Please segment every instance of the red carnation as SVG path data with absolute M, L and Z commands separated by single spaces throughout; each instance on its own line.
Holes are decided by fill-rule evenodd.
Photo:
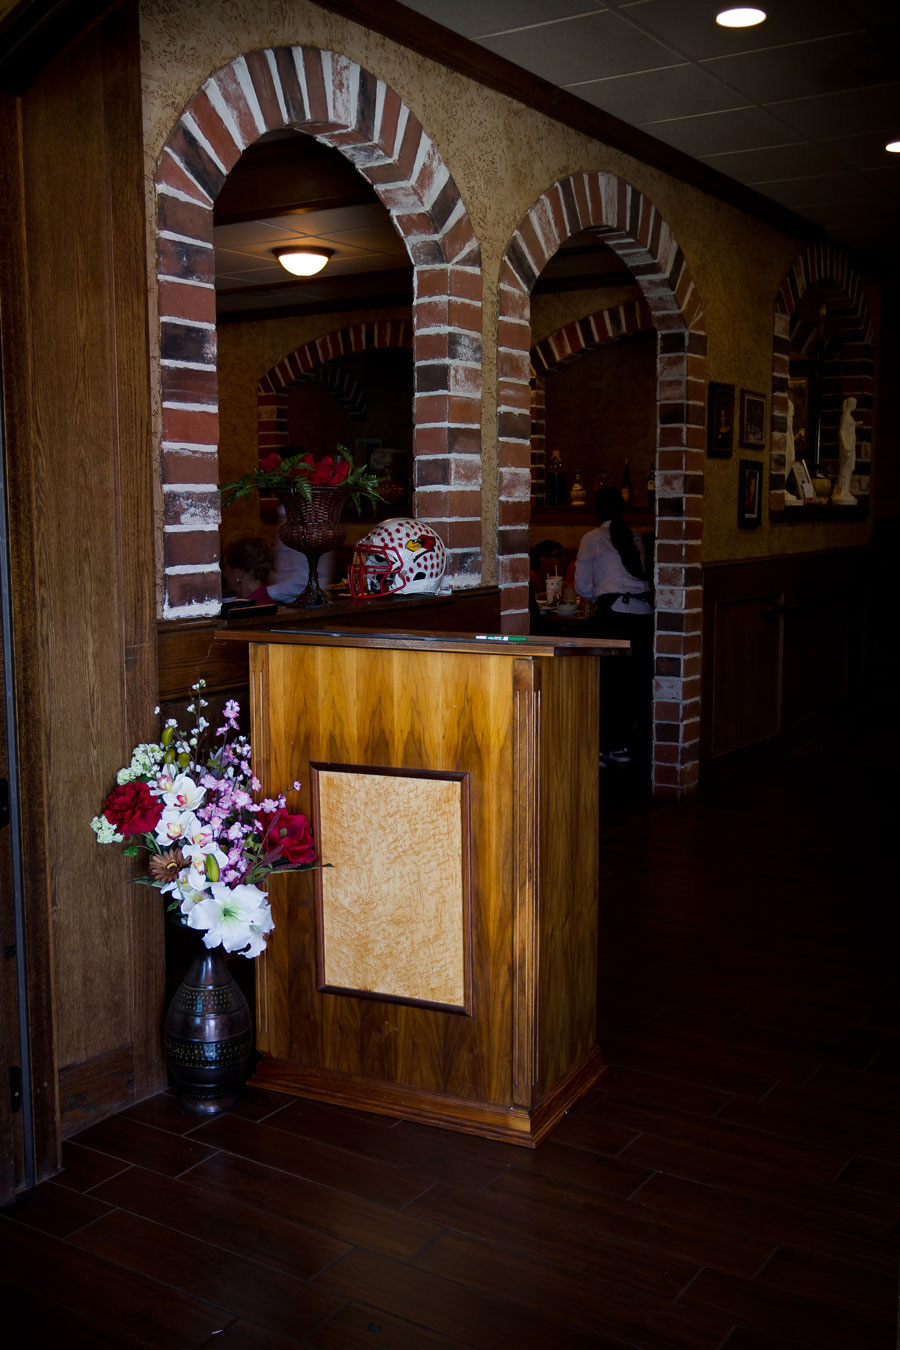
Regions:
M 123 835 L 144 834 L 154 830 L 163 812 L 163 803 L 152 795 L 147 784 L 140 781 L 134 781 L 112 789 L 103 807 L 105 818 Z
M 329 481 L 329 486 L 337 486 L 344 482 L 348 476 L 350 467 L 348 462 L 342 459 L 337 464 Z
M 259 467 L 262 472 L 274 472 L 281 466 L 281 457 L 277 452 L 273 452 L 259 461 Z
M 326 456 L 316 465 L 315 469 L 310 478 L 311 485 L 329 485 L 335 467 L 334 462 L 330 456 Z
M 314 862 L 317 857 L 308 819 L 302 814 L 290 814 L 283 808 L 272 814 L 259 816 L 265 828 L 265 852 L 269 858 L 296 865 Z M 282 837 L 282 830 L 286 832 Z

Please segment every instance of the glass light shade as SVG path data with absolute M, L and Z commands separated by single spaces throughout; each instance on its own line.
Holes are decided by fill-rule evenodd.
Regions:
M 900 140 L 887 143 L 885 147 L 885 150 L 891 153 L 895 153 L 900 154 Z
M 756 7 L 737 7 L 724 10 L 718 13 L 716 17 L 716 23 L 721 26 L 735 28 L 750 27 L 765 21 L 767 17 L 766 12 Z
M 324 268 L 333 254 L 334 250 L 319 248 L 308 248 L 299 247 L 274 250 L 275 255 L 279 262 L 287 271 L 296 276 L 308 277 L 316 274 Z

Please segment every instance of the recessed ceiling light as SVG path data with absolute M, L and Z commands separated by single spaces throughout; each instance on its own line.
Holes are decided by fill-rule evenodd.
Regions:
M 333 255 L 334 250 L 316 247 L 289 247 L 273 250 L 274 254 L 282 266 L 293 275 L 306 277 L 315 275 L 323 269 Z
M 900 140 L 896 141 L 892 141 L 884 146 L 887 152 L 900 154 Z
M 754 7 L 737 7 L 724 10 L 718 13 L 715 22 L 721 26 L 732 28 L 740 28 L 754 26 L 766 20 L 767 16 L 765 11 Z

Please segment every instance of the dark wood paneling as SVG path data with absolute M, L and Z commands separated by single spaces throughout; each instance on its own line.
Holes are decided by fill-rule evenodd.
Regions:
M 853 548 L 711 565 L 704 569 L 703 684 L 701 755 L 705 782 L 768 755 L 784 754 L 818 731 L 848 702 L 861 677 L 871 568 L 870 550 Z
M 19 763 L 20 799 L 33 808 L 45 799 L 44 765 L 40 755 L 26 752 L 39 736 L 45 708 L 45 682 L 42 676 L 42 651 L 35 604 L 34 468 L 30 448 L 30 404 L 31 354 L 28 342 L 28 302 L 25 263 L 25 227 L 20 104 L 7 95 L 0 96 L 0 233 L 6 244 L 0 251 L 0 351 L 8 501 L 8 537 L 14 641 L 15 683 L 14 693 Z M 58 1169 L 60 1149 L 53 1008 L 50 993 L 53 978 L 50 919 L 49 861 L 44 843 L 44 812 L 38 807 L 24 810 L 21 823 L 22 853 L 29 860 L 26 875 L 26 967 L 29 992 L 27 1027 L 31 1069 L 32 1129 L 37 1179 L 47 1176 Z
M 108 1115 L 134 1096 L 134 1047 L 130 1044 L 88 1061 L 59 1069 L 60 1118 L 62 1134 L 65 1138 L 82 1129 L 98 1116 Z
M 162 1009 L 162 907 L 127 886 L 127 866 L 119 850 L 98 848 L 87 826 L 135 743 L 147 737 L 156 700 L 152 506 L 137 7 L 129 2 L 112 11 L 32 82 L 21 103 L 22 223 L 17 256 L 24 263 L 15 335 L 13 435 L 16 453 L 10 487 L 16 505 L 11 543 L 18 699 L 28 910 L 33 925 L 52 910 L 52 968 L 31 976 L 33 1025 L 53 1016 L 57 1058 L 67 1066 L 83 1065 L 133 1044 L 136 1091 L 153 1092 L 164 1082 L 158 1026 Z M 58 1166 L 56 1137 L 38 1142 L 39 1169 Z M 34 1080 L 39 1093 L 57 1078 L 45 1057 Z M 101 1112 L 130 1100 L 125 1098 L 97 1102 Z

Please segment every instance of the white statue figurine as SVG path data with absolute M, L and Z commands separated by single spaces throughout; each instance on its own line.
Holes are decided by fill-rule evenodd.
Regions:
M 789 505 L 802 505 L 802 501 L 791 490 L 791 475 L 796 456 L 793 429 L 795 410 L 793 401 L 789 396 L 788 404 L 785 455 L 785 503 Z
M 852 413 L 858 404 L 855 397 L 846 397 L 843 403 L 838 435 L 840 454 L 838 481 L 832 498 L 833 503 L 840 506 L 853 506 L 857 504 L 857 498 L 850 491 L 851 478 L 855 467 L 856 453 L 856 423 Z

